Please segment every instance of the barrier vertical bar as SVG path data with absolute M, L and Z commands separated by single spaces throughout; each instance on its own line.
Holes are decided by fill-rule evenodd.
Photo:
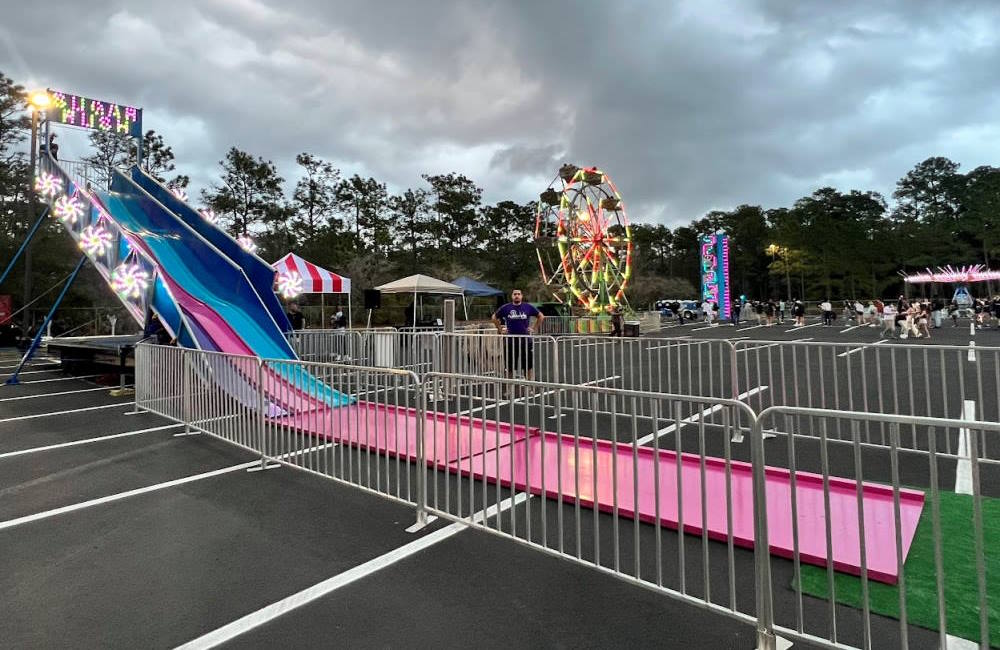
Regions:
M 427 511 L 427 495 L 426 478 L 427 468 L 424 433 L 427 410 L 426 385 L 422 385 L 422 382 L 417 382 L 418 400 L 418 413 L 416 431 L 416 502 L 417 506 L 416 513 L 416 521 L 414 525 L 407 529 L 407 532 L 416 532 L 425 527 L 429 522 Z
M 757 650 L 776 650 L 776 637 L 773 629 L 774 625 L 771 572 L 767 523 L 766 493 L 763 437 L 761 421 L 755 416 L 752 420 L 751 435 L 751 448 L 754 502 L 754 550 L 756 583 L 757 639 Z
M 187 367 L 187 348 L 181 348 L 181 364 L 180 362 L 182 393 L 182 419 L 185 426 L 182 435 L 186 435 L 191 433 L 190 418 L 191 384 Z
M 263 359 L 257 357 L 257 417 L 255 418 L 257 433 L 258 444 L 260 448 L 260 465 L 246 470 L 249 472 L 261 471 L 280 467 L 279 463 L 268 464 L 266 452 L 266 420 L 265 415 L 267 408 L 264 386 Z

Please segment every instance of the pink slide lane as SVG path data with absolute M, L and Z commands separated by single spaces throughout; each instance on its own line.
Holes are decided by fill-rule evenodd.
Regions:
M 415 409 L 360 402 L 353 405 L 316 410 L 274 419 L 276 423 L 339 442 L 370 449 L 393 456 L 400 455 L 412 461 L 417 460 L 417 447 L 418 414 Z M 424 438 L 427 442 L 426 448 L 435 450 L 428 463 L 447 468 L 453 463 L 527 437 L 529 431 L 523 426 L 489 422 L 451 415 L 428 413 L 424 425 Z
M 493 423 L 452 415 L 429 413 L 424 424 L 424 437 L 434 456 L 428 461 L 437 467 L 538 494 L 575 502 L 575 468 L 579 468 L 579 498 L 583 506 L 611 513 L 615 501 L 613 468 L 617 469 L 617 505 L 621 516 L 676 529 L 682 519 L 685 533 L 702 533 L 700 460 L 696 454 L 681 454 L 679 490 L 677 453 L 644 447 L 634 450 L 631 444 L 581 438 L 576 449 L 573 436 L 542 433 L 537 429 Z M 415 460 L 418 417 L 416 410 L 365 403 L 275 419 L 277 423 L 322 437 Z M 892 488 L 863 482 L 862 490 L 868 578 L 894 585 L 898 580 Z M 860 576 L 861 570 L 856 481 L 831 476 L 829 480 L 833 565 L 836 570 Z M 798 471 L 796 477 L 799 554 L 802 562 L 826 566 L 825 517 L 822 476 Z M 790 471 L 768 466 L 765 472 L 770 553 L 783 557 L 793 557 Z M 751 549 L 754 544 L 752 471 L 750 463 L 730 461 L 733 543 Z M 726 464 L 724 459 L 709 457 L 704 461 L 708 535 L 715 540 L 727 540 Z M 903 559 L 908 553 L 923 508 L 924 496 L 919 490 L 899 490 Z M 658 504 L 655 488 L 659 482 Z
M 676 452 L 660 450 L 658 461 L 652 448 L 639 447 L 634 459 L 631 444 L 598 440 L 595 449 L 590 439 L 580 440 L 578 461 L 573 436 L 544 433 L 514 443 L 511 448 L 493 449 L 460 464 L 459 471 L 481 480 L 485 466 L 486 478 L 538 494 L 559 498 L 560 476 L 564 501 L 576 501 L 574 467 L 579 467 L 581 504 L 611 513 L 614 502 L 613 465 L 617 465 L 617 500 L 620 515 L 632 519 L 637 509 L 639 520 L 676 529 L 681 516 L 677 513 L 679 492 L 685 533 L 702 533 L 700 462 L 697 454 L 682 454 L 680 466 L 682 480 L 678 491 L 678 466 Z M 863 482 L 864 519 L 868 578 L 894 585 L 898 579 L 892 488 Z M 829 479 L 832 526 L 833 566 L 837 570 L 857 575 L 861 572 L 856 481 L 833 477 Z M 799 550 L 802 562 L 826 566 L 825 521 L 822 476 L 810 473 L 796 472 Z M 766 467 L 769 544 L 771 554 L 791 558 L 793 554 L 790 471 L 780 468 Z M 754 542 L 752 474 L 750 463 L 730 461 L 734 544 L 752 549 Z M 725 459 L 707 457 L 705 466 L 708 536 L 719 541 L 727 538 Z M 903 558 L 908 553 L 923 507 L 923 492 L 900 489 L 900 506 Z M 638 467 L 638 510 L 635 504 L 633 462 Z M 659 472 L 659 513 L 654 485 Z

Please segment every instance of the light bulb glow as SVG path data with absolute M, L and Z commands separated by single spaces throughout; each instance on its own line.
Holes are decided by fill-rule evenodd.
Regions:
M 79 244 L 80 248 L 86 252 L 89 256 L 104 255 L 111 248 L 112 236 L 109 232 L 100 226 L 87 226 L 81 234 Z
M 149 274 L 137 264 L 122 263 L 112 273 L 111 281 L 113 290 L 124 299 L 138 299 L 148 287 Z
M 213 224 L 217 223 L 219 218 L 213 210 L 206 208 L 199 211 L 203 218 L 209 222 Z
M 62 222 L 68 224 L 74 224 L 84 215 L 84 207 L 75 195 L 71 197 L 67 196 L 60 196 L 55 202 L 53 209 L 54 215 Z
M 295 271 L 280 274 L 278 278 L 278 289 L 282 296 L 287 299 L 291 299 L 296 297 L 303 293 L 303 279 L 301 275 Z
M 243 235 L 237 238 L 237 243 L 247 252 L 252 253 L 256 252 L 258 246 L 249 235 Z
M 62 181 L 59 177 L 47 172 L 41 172 L 36 178 L 34 187 L 35 191 L 44 196 L 51 197 L 55 197 L 62 189 Z
M 188 199 L 188 195 L 185 190 L 181 187 L 172 187 L 170 190 L 173 195 L 180 200 L 186 202 Z

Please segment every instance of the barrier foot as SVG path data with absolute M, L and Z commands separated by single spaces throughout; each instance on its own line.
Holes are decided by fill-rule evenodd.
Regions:
M 756 650 L 787 650 L 793 647 L 793 643 L 787 639 L 774 635 L 767 635 L 761 631 L 758 636 L 758 644 Z M 769 636 L 770 639 L 769 644 L 763 640 L 763 636 Z
M 173 437 L 184 437 L 189 436 L 200 435 L 201 432 L 197 430 L 189 430 L 187 429 L 183 431 L 173 434 L 172 438 Z
M 280 468 L 282 464 L 275 462 L 270 462 L 265 458 L 262 457 L 260 464 L 250 468 L 246 470 L 249 473 L 264 471 Z
M 418 513 L 416 523 L 405 529 L 406 533 L 415 533 L 419 532 L 432 523 L 438 518 L 432 515 L 428 515 L 425 513 Z

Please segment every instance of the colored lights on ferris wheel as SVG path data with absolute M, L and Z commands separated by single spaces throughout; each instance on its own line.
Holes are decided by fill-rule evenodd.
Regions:
M 246 252 L 253 253 L 258 249 L 257 245 L 249 235 L 245 234 L 237 238 L 237 242 Z
M 219 218 L 213 210 L 206 208 L 199 211 L 202 217 L 207 221 L 214 224 L 218 223 Z
M 283 298 L 287 299 L 291 299 L 296 297 L 303 293 L 303 277 L 296 271 L 291 271 L 286 273 L 281 273 L 278 278 L 278 289 Z
M 180 187 L 173 187 L 169 189 L 173 195 L 180 200 L 186 202 L 188 199 L 188 195 L 184 188 Z
M 59 177 L 47 172 L 41 172 L 36 178 L 34 188 L 36 192 L 48 197 L 55 197 L 62 189 L 62 181 Z
M 148 287 L 149 274 L 137 264 L 122 263 L 113 271 L 111 279 L 112 287 L 117 294 L 126 299 L 138 299 Z
M 99 226 L 89 226 L 84 229 L 80 236 L 79 247 L 89 255 L 93 256 L 98 255 L 103 255 L 109 250 L 112 240 L 112 236 L 107 230 Z
M 69 224 L 74 224 L 84 215 L 84 208 L 82 204 L 75 195 L 70 197 L 65 195 L 58 198 L 55 202 L 53 209 L 53 213 L 61 222 Z

